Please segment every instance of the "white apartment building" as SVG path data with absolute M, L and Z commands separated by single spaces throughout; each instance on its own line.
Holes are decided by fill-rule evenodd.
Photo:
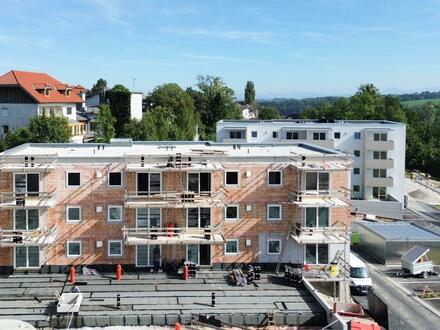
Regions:
M 406 124 L 382 120 L 343 120 L 321 119 L 319 120 L 222 120 L 217 123 L 217 142 L 238 144 L 247 143 L 295 143 L 304 142 L 331 149 L 336 149 L 351 155 L 353 160 L 351 179 L 351 202 L 353 211 L 385 217 L 401 218 L 404 204 L 405 143 L 406 139 Z

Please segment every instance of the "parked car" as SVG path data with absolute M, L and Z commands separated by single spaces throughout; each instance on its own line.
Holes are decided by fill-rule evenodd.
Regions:
M 366 294 L 370 290 L 372 290 L 372 281 L 369 274 L 368 270 L 364 262 L 351 252 L 350 254 L 350 258 L 349 262 L 350 266 L 350 281 L 351 279 L 350 287 L 353 293 L 357 293 Z

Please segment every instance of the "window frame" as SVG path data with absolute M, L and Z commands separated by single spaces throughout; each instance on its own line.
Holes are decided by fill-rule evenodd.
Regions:
M 123 206 L 121 205 L 108 205 L 107 208 L 107 221 L 113 223 L 118 223 L 123 222 Z M 120 219 L 118 220 L 110 219 L 110 208 L 116 208 L 120 209 Z
M 185 222 L 186 228 L 197 228 L 201 229 L 208 228 L 212 228 L 213 218 L 213 212 L 212 207 L 207 207 L 196 206 L 192 207 L 187 207 L 186 210 L 186 217 Z M 198 209 L 197 227 L 189 227 L 189 210 L 192 209 Z M 209 221 L 209 226 L 205 227 L 202 227 L 201 224 L 202 217 L 201 216 L 201 209 L 208 209 L 210 210 Z
M 331 208 L 325 207 L 306 207 L 304 212 L 304 227 L 309 228 L 326 228 L 331 227 L 331 221 L 332 217 L 331 212 Z M 320 221 L 319 217 L 320 215 L 319 213 L 320 209 L 326 209 L 328 217 L 327 218 L 327 226 L 320 226 L 319 221 Z M 313 226 L 307 226 L 307 210 L 309 209 L 314 209 L 315 211 L 314 218 L 314 222 Z
M 388 141 L 388 133 L 384 132 L 379 132 L 381 133 L 376 132 L 374 133 L 373 134 L 373 141 L 379 142 L 383 142 Z M 377 138 L 376 140 L 376 136 L 379 136 L 378 140 Z M 385 139 L 382 138 L 385 136 Z
M 315 243 L 311 243 L 307 244 L 303 244 L 304 248 L 303 247 L 304 253 L 303 255 L 304 259 L 304 264 L 307 264 L 306 253 L 307 249 L 307 245 L 314 245 L 315 247 L 315 263 L 310 263 L 313 265 L 328 265 L 330 262 L 329 248 L 329 244 Z M 323 264 L 319 263 L 319 245 L 326 245 L 327 247 L 327 263 Z
M 278 131 L 272 131 L 272 138 L 274 139 L 278 139 Z
M 267 221 L 282 221 L 283 219 L 283 209 L 282 204 L 267 204 L 266 211 L 266 217 Z M 272 207 L 278 207 L 280 211 L 280 215 L 279 218 L 270 218 L 270 213 L 269 209 Z
M 353 153 L 354 156 L 357 157 L 361 157 L 361 151 L 359 150 L 354 150 Z
M 251 138 L 258 138 L 258 131 L 251 131 Z
M 230 205 L 225 205 L 224 212 L 224 217 L 225 221 L 232 222 L 236 222 L 240 220 L 240 209 L 239 204 L 228 204 Z M 236 208 L 237 212 L 237 216 L 234 218 L 228 218 L 227 215 L 227 209 L 229 208 Z
M 162 208 L 154 207 L 145 207 L 143 208 L 136 208 L 135 217 L 135 227 L 138 228 L 158 228 L 156 227 L 152 227 L 151 224 L 151 210 L 154 209 L 158 209 L 159 211 L 159 228 L 162 227 Z M 147 215 L 148 225 L 146 226 L 139 226 L 139 210 L 142 209 L 147 209 Z
M 232 140 L 239 140 L 244 139 L 245 135 L 246 135 L 246 131 L 244 130 L 229 130 L 229 139 Z M 238 136 L 237 132 L 238 134 L 239 132 L 239 138 Z
M 162 172 L 152 171 L 137 171 L 136 174 L 136 180 L 135 185 L 136 183 L 135 189 L 137 195 L 143 195 L 148 196 L 156 194 L 159 194 L 163 192 L 163 179 Z M 148 190 L 146 191 L 142 191 L 138 190 L 139 186 L 138 185 L 139 178 L 138 174 L 148 174 Z M 159 181 L 160 187 L 159 191 L 155 191 L 151 190 L 151 174 L 159 174 L 160 179 Z M 121 185 L 122 183 L 122 176 L 121 178 Z
M 360 168 L 358 167 L 354 167 L 353 170 L 353 175 L 360 175 Z
M 82 219 L 82 210 L 81 206 L 75 205 L 66 205 L 65 210 L 65 217 L 66 223 L 74 224 L 81 223 Z M 79 209 L 79 220 L 70 220 L 69 217 L 69 210 L 71 209 Z
M 283 185 L 283 171 L 281 170 L 268 170 L 267 173 L 267 186 L 272 187 L 279 187 Z M 270 173 L 272 173 L 273 172 L 279 172 L 280 174 L 280 183 L 276 184 L 271 184 L 270 181 Z
M 107 256 L 110 257 L 122 257 L 123 255 L 123 244 L 122 240 L 108 240 L 107 243 Z M 119 243 L 120 245 L 120 254 L 112 254 L 110 253 L 111 249 L 110 250 L 111 243 Z
M 361 138 L 361 132 L 354 132 L 354 139 L 356 140 L 360 140 Z
M 304 175 L 305 180 L 304 181 L 304 189 L 305 191 L 314 192 L 318 192 L 318 194 L 321 192 L 329 192 L 331 188 L 331 172 L 329 171 L 306 171 Z M 307 173 L 316 173 L 316 189 L 307 189 Z M 325 173 L 328 174 L 328 189 L 319 189 L 320 187 L 320 175 L 321 173 Z
M 341 132 L 334 132 L 334 139 L 340 139 L 341 137 Z
M 122 171 L 110 171 L 112 172 L 108 172 L 107 177 L 108 187 L 122 187 L 123 185 L 123 178 Z M 110 184 L 110 175 L 112 174 L 116 174 L 119 173 L 120 175 L 120 185 L 114 185 Z
M 354 193 L 360 193 L 360 185 L 353 185 L 353 187 L 352 188 Z M 354 188 L 357 187 L 357 189 Z
M 82 242 L 81 240 L 69 240 L 67 241 L 66 242 L 66 254 L 67 258 L 76 258 L 81 257 L 83 253 Z M 79 244 L 79 254 L 77 255 L 71 255 L 69 252 L 69 248 L 70 244 Z
M 387 151 L 384 151 L 377 150 L 373 151 L 373 160 L 384 160 L 388 159 L 388 155 Z M 375 155 L 377 152 L 378 158 L 375 157 Z M 385 155 L 385 158 L 382 158 L 383 155 Z
M 23 230 L 27 231 L 32 230 L 37 230 L 35 229 L 29 229 L 29 211 L 32 210 L 36 210 L 38 213 L 38 224 L 37 228 L 39 228 L 41 227 L 40 222 L 41 212 L 40 214 L 40 209 L 30 208 L 26 208 L 24 209 L 14 209 L 13 212 L 13 230 L 17 230 L 18 231 Z M 26 219 L 25 218 L 26 224 L 26 229 L 18 229 L 16 225 L 16 212 L 20 210 L 25 211 Z
M 373 187 L 372 188 L 372 193 L 373 199 L 382 200 L 386 200 L 387 194 L 387 188 L 385 187 L 375 186 Z M 377 197 L 373 197 L 375 196 L 375 194 L 374 190 L 377 189 Z M 384 190 L 384 194 L 381 193 L 382 188 Z M 382 197 L 384 198 L 381 198 Z
M 238 256 L 240 251 L 239 246 L 239 239 L 226 239 L 226 243 L 224 245 L 224 255 L 227 256 Z M 236 252 L 227 252 L 227 244 L 230 242 L 235 242 L 236 244 Z
M 228 170 L 226 171 L 225 172 L 225 186 L 232 187 L 239 187 L 240 185 L 240 171 Z M 228 173 L 237 173 L 237 183 L 235 184 L 228 184 L 227 181 Z M 199 179 L 200 181 L 200 178 Z
M 199 195 L 203 193 L 207 193 L 212 194 L 213 192 L 213 178 L 212 171 L 202 171 L 198 172 L 194 171 L 189 171 L 191 172 L 187 172 L 186 179 L 186 190 L 190 191 L 189 190 L 189 178 L 190 174 L 198 174 L 198 192 L 195 192 L 196 195 Z M 210 190 L 208 191 L 201 191 L 201 184 L 200 175 L 203 173 L 209 173 L 210 177 Z M 162 181 L 162 176 L 161 178 L 161 183 Z
M 387 169 L 378 169 L 374 168 L 373 170 L 372 177 L 375 178 L 387 178 Z M 375 173 L 379 174 L 376 177 Z
M 81 172 L 79 171 L 67 171 L 66 174 L 66 179 L 65 177 L 66 183 L 66 187 L 69 188 L 76 188 L 81 187 Z M 79 184 L 77 185 L 70 185 L 69 182 L 69 174 L 79 174 Z
M 281 239 L 277 238 L 268 238 L 267 241 L 267 250 L 266 248 L 267 255 L 281 255 L 282 243 Z M 269 250 L 270 244 L 268 244 L 272 241 L 280 243 L 279 244 L 279 252 L 270 252 Z

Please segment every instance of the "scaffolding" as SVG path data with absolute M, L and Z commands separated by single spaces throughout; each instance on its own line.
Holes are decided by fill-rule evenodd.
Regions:
M 0 246 L 3 247 L 30 246 L 48 246 L 52 245 L 56 238 L 56 229 L 55 225 L 51 227 L 46 229 L 24 230 L 20 230 L 4 229 L 0 228 Z
M 0 209 L 7 209 L 30 208 L 49 208 L 54 206 L 56 201 L 56 189 L 51 192 L 0 192 Z
M 4 155 L 0 156 L 0 172 L 44 172 L 53 170 L 56 166 L 57 162 L 57 154 L 43 154 L 41 155 Z

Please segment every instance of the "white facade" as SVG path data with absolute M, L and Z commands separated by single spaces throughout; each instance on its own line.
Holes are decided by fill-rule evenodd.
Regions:
M 387 121 L 357 121 L 335 120 L 222 120 L 217 123 L 217 142 L 241 144 L 239 143 L 293 143 L 304 142 L 314 144 L 323 147 L 337 149 L 352 155 L 353 165 L 351 180 L 351 192 L 353 209 L 359 212 L 388 217 L 401 217 L 404 198 L 405 150 L 406 132 L 405 124 Z
M 130 104 L 130 115 L 131 119 L 135 119 L 140 120 L 142 119 L 143 96 L 143 93 L 131 93 Z

